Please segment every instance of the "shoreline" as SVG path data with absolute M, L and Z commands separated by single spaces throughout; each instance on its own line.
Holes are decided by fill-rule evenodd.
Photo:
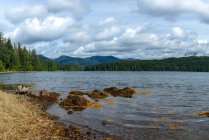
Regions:
M 46 123 L 45 129 L 47 132 L 45 136 L 45 134 L 39 137 L 43 137 L 43 139 L 56 139 L 60 140 L 64 139 L 69 140 L 73 139 L 78 140 L 76 139 L 83 140 L 93 140 L 91 139 L 100 140 L 114 140 L 118 139 L 114 136 L 111 136 L 107 134 L 91 129 L 91 132 L 86 131 L 81 128 L 77 125 L 77 127 L 74 123 L 73 125 L 70 124 L 66 126 L 66 124 L 60 122 L 58 117 L 52 115 L 47 112 L 47 109 L 52 105 L 57 103 L 55 102 L 44 99 L 33 97 L 32 97 L 25 95 L 20 95 L 14 94 L 14 89 L 6 89 L 9 88 L 13 88 L 17 85 L 7 85 L 1 84 L 0 87 L 0 97 L 3 96 L 7 96 L 7 95 L 13 98 L 17 99 L 18 105 L 21 101 L 19 103 L 19 99 L 24 100 L 24 104 L 23 102 L 24 107 L 29 108 L 36 108 L 37 111 L 38 109 L 38 118 L 43 118 L 41 119 L 45 121 L 36 122 L 37 124 L 45 122 L 49 122 L 48 124 Z M 0 135 L 1 133 L 1 125 L 0 127 Z M 96 137 L 96 135 L 98 135 L 101 137 Z M 35 129 L 41 129 L 39 128 L 32 128 Z M 30 125 L 26 126 L 30 128 Z M 0 137 L 0 139 L 5 139 Z M 1 107 L 0 105 L 0 109 L 1 111 Z M 31 119 L 33 118 L 29 118 L 27 119 Z M 20 128 L 16 128 L 14 129 L 18 129 Z M 24 135 L 24 132 L 23 134 L 20 135 Z M 21 120 L 24 121 L 26 120 Z M 38 135 L 40 134 L 35 134 Z

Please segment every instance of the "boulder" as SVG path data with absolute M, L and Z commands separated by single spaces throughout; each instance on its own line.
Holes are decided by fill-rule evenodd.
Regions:
M 16 94 L 28 94 L 29 92 L 29 88 L 22 85 L 18 85 L 16 90 Z
M 107 93 L 99 90 L 95 90 L 91 92 L 74 91 L 70 92 L 69 95 L 77 95 L 81 96 L 86 95 L 91 98 L 94 99 L 99 99 L 108 97 L 110 95 Z
M 108 97 L 110 95 L 107 93 L 99 90 L 95 90 L 89 93 L 88 94 L 89 97 L 93 99 L 99 99 Z
M 50 93 L 46 90 L 42 90 L 41 92 L 41 96 L 45 97 L 49 97 L 50 95 Z
M 58 100 L 60 96 L 60 94 L 55 92 L 49 92 L 46 90 L 38 91 L 35 90 L 31 91 L 27 94 L 28 96 L 37 97 L 41 99 L 44 99 L 51 102 L 54 102 Z
M 58 100 L 61 95 L 59 93 L 53 92 L 49 92 L 46 90 L 42 90 L 40 93 L 42 98 L 43 98 L 50 101 L 54 102 Z
M 30 96 L 35 97 L 40 97 L 41 96 L 41 92 L 39 91 L 31 91 L 27 94 Z
M 119 96 L 122 97 L 131 98 L 134 93 L 135 93 L 137 92 L 133 89 L 129 87 L 123 88 L 125 89 L 121 89 L 114 87 L 110 87 L 112 88 L 105 88 L 104 91 L 111 94 L 111 95 L 115 97 Z
M 64 101 L 60 103 L 60 106 L 68 110 L 72 109 L 75 110 L 83 110 L 87 108 L 88 104 L 90 101 L 82 96 L 78 95 L 72 95 L 70 94 Z
M 88 93 L 87 92 L 77 91 L 73 91 L 68 94 L 70 95 L 88 95 Z

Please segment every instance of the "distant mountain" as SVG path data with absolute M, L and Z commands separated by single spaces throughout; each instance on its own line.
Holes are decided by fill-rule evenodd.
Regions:
M 86 65 L 93 65 L 105 63 L 114 62 L 122 61 L 122 59 L 117 58 L 113 56 L 95 56 L 84 58 L 80 58 L 65 56 L 61 56 L 53 60 L 56 62 L 60 64 L 71 64 Z

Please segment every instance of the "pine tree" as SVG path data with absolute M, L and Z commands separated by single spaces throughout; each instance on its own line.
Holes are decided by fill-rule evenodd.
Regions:
M 0 59 L 0 71 L 4 71 L 4 67 L 2 61 Z

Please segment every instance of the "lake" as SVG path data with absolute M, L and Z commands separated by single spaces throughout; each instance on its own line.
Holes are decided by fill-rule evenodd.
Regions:
M 52 106 L 48 109 L 48 112 L 59 117 L 61 122 L 73 124 L 80 127 L 90 128 L 110 134 L 120 136 L 124 139 L 160 139 L 189 139 L 187 140 L 194 139 L 209 139 L 209 118 L 202 118 L 194 117 L 194 114 L 200 112 L 209 111 L 209 73 L 176 72 L 37 72 L 33 73 L 24 73 L 0 74 L 0 82 L 7 84 L 32 84 L 34 88 L 40 90 L 45 89 L 52 91 L 60 92 L 63 99 L 67 96 L 69 92 L 74 90 L 89 91 L 96 89 L 102 90 L 108 87 L 118 87 L 122 88 L 127 87 L 131 87 L 140 91 L 144 94 L 135 94 L 133 98 L 109 97 L 105 100 L 98 100 L 103 105 L 103 109 L 98 110 L 90 108 L 80 112 L 75 112 L 71 115 L 68 115 L 66 110 L 62 109 L 56 104 Z

